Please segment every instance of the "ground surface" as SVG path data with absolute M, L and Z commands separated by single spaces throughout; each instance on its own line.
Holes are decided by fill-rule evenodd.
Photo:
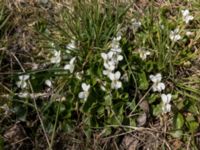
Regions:
M 171 1 L 158 0 L 154 1 L 141 0 L 131 1 L 89 1 L 33 0 L 29 1 L 21 0 L 12 1 L 6 0 L 0 0 L 0 122 L 0 149 L 67 149 L 74 150 L 78 149 L 105 150 L 115 149 L 126 150 L 143 149 L 196 150 L 200 149 L 200 22 L 200 4 L 198 0 L 184 1 L 175 0 Z

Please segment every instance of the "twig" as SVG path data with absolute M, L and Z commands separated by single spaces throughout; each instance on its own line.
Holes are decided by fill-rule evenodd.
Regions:
M 190 150 L 190 147 L 191 137 L 190 135 L 187 146 L 187 150 Z
M 140 104 L 145 98 L 152 88 L 152 86 L 151 86 L 141 99 L 139 101 L 131 112 L 128 116 L 129 117 L 130 117 L 134 114 L 133 113 Z
M 44 98 L 50 96 L 50 94 L 48 93 L 27 93 L 27 95 L 23 97 L 26 98 L 33 98 L 36 97 L 34 98 L 43 97 Z M 22 94 L 24 93 L 13 93 L 12 96 L 18 96 L 23 98 Z M 0 97 L 7 98 L 8 98 L 12 95 L 8 94 L 3 94 L 1 95 L 0 96 Z
M 16 142 L 11 144 L 12 145 L 14 145 L 22 142 L 28 139 L 31 139 L 28 137 L 26 137 L 22 139 L 17 141 Z

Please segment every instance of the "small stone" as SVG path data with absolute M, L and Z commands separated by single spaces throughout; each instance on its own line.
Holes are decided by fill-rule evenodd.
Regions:
M 140 114 L 138 118 L 137 119 L 137 126 L 140 127 L 145 125 L 147 120 L 147 115 L 144 111 L 144 113 Z

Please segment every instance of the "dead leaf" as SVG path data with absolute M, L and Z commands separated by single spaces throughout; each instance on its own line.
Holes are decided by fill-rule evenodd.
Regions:
M 5 140 L 12 144 L 15 143 L 16 143 L 21 140 L 25 139 L 27 137 L 24 129 L 20 123 L 17 123 L 15 124 L 9 129 L 4 133 L 4 136 Z
M 139 105 L 142 110 L 147 113 L 149 112 L 149 102 L 148 104 L 147 100 L 143 100 Z
M 139 140 L 129 135 L 126 135 L 123 139 L 122 144 L 124 149 L 127 150 L 136 150 L 137 146 L 139 142 Z

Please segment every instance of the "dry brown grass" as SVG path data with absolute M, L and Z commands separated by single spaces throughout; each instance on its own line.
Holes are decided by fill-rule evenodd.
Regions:
M 8 93 L 8 92 L 12 85 L 7 79 L 7 75 L 14 72 L 21 71 L 18 62 L 14 59 L 13 55 L 17 57 L 25 69 L 32 68 L 38 56 L 42 49 L 40 45 L 39 36 L 35 29 L 35 25 L 42 16 L 51 19 L 54 13 L 58 13 L 63 8 L 72 6 L 74 0 L 56 0 L 52 1 L 47 5 L 41 3 L 41 0 L 5 0 L 8 11 L 12 14 L 9 21 L 12 23 L 12 28 L 2 40 L 6 43 L 2 49 L 4 51 L 5 59 L 0 68 L 0 86 L 1 90 L 0 93 Z M 145 127 L 140 130 L 133 130 L 126 133 L 124 129 L 117 131 L 109 138 L 101 137 L 101 133 L 93 133 L 93 140 L 90 141 L 85 138 L 85 134 L 81 127 L 70 134 L 57 133 L 55 140 L 55 144 L 54 149 L 70 149 L 74 150 L 79 149 L 83 149 L 87 145 L 91 149 L 97 150 L 100 149 L 106 149 L 110 150 L 113 149 L 132 150 L 141 148 L 153 150 L 156 149 L 160 149 L 163 143 L 166 145 L 175 149 L 180 149 L 183 147 L 187 147 L 187 143 L 184 143 L 177 139 L 171 139 L 171 141 L 166 141 L 167 134 L 164 127 L 168 125 L 165 121 L 162 125 L 162 120 L 154 120 L 151 126 L 150 122 L 148 125 L 152 130 L 145 129 Z M 0 122 L 0 126 L 6 124 L 6 131 L 4 135 L 8 138 L 7 144 L 18 146 L 27 140 L 27 132 L 24 128 L 28 128 L 27 125 L 13 122 L 9 117 Z M 38 135 L 38 139 L 28 139 L 28 141 L 39 145 L 37 149 L 45 149 L 45 140 L 41 131 L 37 129 Z M 138 0 L 133 6 L 132 11 L 138 11 L 143 15 L 143 10 L 149 5 L 149 1 L 145 0 Z M 200 62 L 198 57 L 194 62 L 194 66 L 185 71 L 192 70 L 193 79 L 198 79 L 200 76 Z M 123 2 L 128 4 L 131 0 L 113 0 L 113 5 Z M 38 119 L 33 121 L 33 126 L 38 123 Z M 199 55 L 198 51 L 200 47 L 196 47 L 197 55 Z M 132 17 L 132 12 L 129 12 L 128 17 Z M 98 0 L 98 2 L 103 4 L 104 0 Z M 1 73 L 5 73 L 5 75 L 1 77 Z M 157 3 L 164 3 L 163 0 Z M 20 148 L 18 147 L 13 147 L 13 149 Z M 91 0 L 87 0 L 88 4 Z M 194 87 L 199 86 L 195 84 Z M 18 131 L 18 135 L 15 135 Z M 15 136 L 15 139 L 11 138 Z

